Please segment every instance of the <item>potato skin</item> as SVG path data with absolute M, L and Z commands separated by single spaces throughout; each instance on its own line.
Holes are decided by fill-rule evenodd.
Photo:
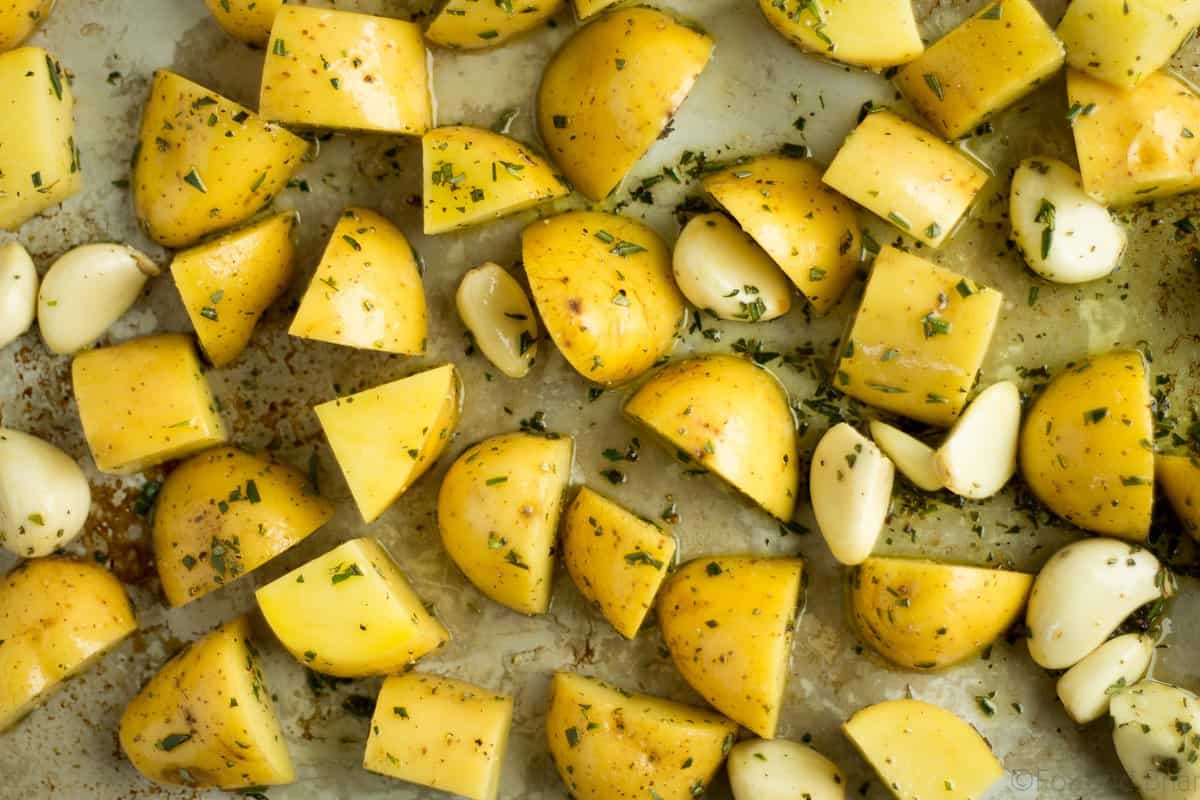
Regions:
M 920 55 L 924 49 L 911 4 L 905 0 L 838 0 L 811 5 L 804 0 L 758 0 L 759 8 L 769 23 L 791 42 L 803 50 L 842 63 L 877 70 L 906 63 Z
M 425 31 L 426 39 L 447 48 L 461 50 L 477 50 L 495 47 L 543 25 L 561 9 L 565 0 L 515 0 L 508 11 L 498 3 L 478 0 L 451 0 L 444 5 Z
M 1085 71 L 1102 81 L 1122 89 L 1131 89 L 1160 69 L 1192 34 L 1200 22 L 1200 7 L 1188 0 L 1161 0 L 1157 2 L 1128 2 L 1124 0 L 1072 0 L 1056 31 L 1066 45 L 1069 67 Z
M 29 37 L 41 22 L 49 15 L 55 4 L 55 0 L 6 0 L 0 3 L 0 52 L 16 47 Z
M 267 44 L 275 17 L 285 0 L 205 0 L 205 4 L 219 26 L 233 37 L 253 46 L 263 47 Z
M 1155 470 L 1156 480 L 1177 516 L 1183 524 L 1185 529 L 1195 538 L 1200 538 L 1200 464 L 1194 456 L 1184 455 L 1155 455 Z

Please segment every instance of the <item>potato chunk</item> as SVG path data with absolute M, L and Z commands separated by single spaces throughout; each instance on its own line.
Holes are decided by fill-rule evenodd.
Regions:
M 885 246 L 876 258 L 853 326 L 841 349 L 835 384 L 842 392 L 873 406 L 937 426 L 950 426 L 961 413 L 991 340 L 1004 297 L 997 291 L 977 285 L 969 279 L 909 253 Z
M 32 34 L 37 27 L 50 13 L 56 0 L 8 0 L 0 9 L 0 52 L 17 46 Z
M 181 458 L 226 440 L 227 433 L 190 338 L 179 334 L 156 334 L 77 354 L 72 363 L 73 387 L 84 432 L 98 470 L 112 474 L 130 474 L 171 459 Z
M 1130 89 L 1165 65 L 1200 23 L 1200 5 L 1192 0 L 1072 0 L 1057 28 L 1057 33 L 1066 46 L 1068 64 L 1116 87 Z
M 275 16 L 264 64 L 260 96 L 260 113 L 268 119 L 290 125 L 414 135 L 423 135 L 432 126 L 432 105 L 427 68 L 427 55 L 421 28 L 414 23 L 392 18 L 321 8 L 286 5 Z
M 389 677 L 379 691 L 363 765 L 368 770 L 476 800 L 493 800 L 498 796 L 501 774 L 513 712 L 513 698 L 454 679 L 418 673 Z
M 1156 478 L 1173 510 L 1187 531 L 1195 538 L 1200 538 L 1200 465 L 1195 457 L 1183 455 L 1156 455 L 1155 460 L 1155 472 Z
M 181 606 L 236 580 L 303 540 L 333 518 L 333 505 L 312 493 L 304 475 L 290 466 L 229 447 L 218 447 L 188 459 L 169 474 L 159 493 L 153 523 L 153 533 L 157 567 L 164 593 L 172 606 Z
M 60 63 L 44 49 L 33 47 L 22 47 L 0 55 L 0 83 L 5 87 L 0 102 L 0 115 L 20 123 L 6 124 L 0 131 L 0 229 L 14 230 L 32 217 L 74 195 L 83 185 L 79 152 L 74 140 L 73 95 L 69 81 Z
M 27 560 L 0 579 L 0 731 L 10 728 L 42 702 L 67 679 L 83 671 L 137 628 L 137 623 L 121 583 L 103 567 L 90 561 L 76 561 L 64 558 L 42 558 Z
M 876 70 L 907 63 L 920 55 L 924 49 L 911 4 L 908 0 L 825 0 L 819 3 L 811 0 L 759 0 L 758 5 L 768 22 L 789 40 L 803 50 L 842 63 Z
M 267 44 L 275 17 L 284 4 L 284 0 L 205 0 L 206 6 L 219 26 L 232 36 L 251 45 L 262 47 Z
M 512 0 L 508 3 L 485 0 L 449 0 L 439 11 L 424 33 L 429 41 L 451 49 L 474 50 L 494 47 L 543 25 L 560 11 L 564 0 Z
M 449 641 L 449 633 L 428 611 L 388 552 L 375 539 L 361 538 L 345 542 L 257 590 L 256 598 L 265 618 L 281 642 L 298 661 L 321 673 L 345 677 L 360 677 L 401 672 L 415 661 Z
M 938 247 L 950 236 L 988 179 L 988 173 L 967 156 L 927 131 L 889 111 L 877 111 L 867 115 L 845 141 L 822 178 L 825 183 L 894 225 L 897 229 L 933 247 Z

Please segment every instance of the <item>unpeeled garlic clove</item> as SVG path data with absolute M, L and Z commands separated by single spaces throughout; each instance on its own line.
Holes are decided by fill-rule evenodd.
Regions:
M 528 374 L 535 360 L 537 349 L 537 323 L 528 297 L 516 279 L 497 264 L 489 262 L 466 273 L 462 279 L 456 294 L 456 303 L 459 315 L 470 332 L 476 345 L 494 366 L 509 377 L 520 378 Z
M 38 321 L 43 340 L 52 352 L 62 354 L 74 353 L 91 345 L 135 303 L 148 278 L 159 273 L 158 267 L 147 256 L 126 245 L 106 243 L 85 245 L 70 250 L 53 263 L 44 278 L 38 296 Z
M 870 432 L 873 439 L 886 456 L 894 463 L 895 468 L 917 487 L 926 491 L 937 491 L 944 488 L 944 482 L 936 466 L 934 449 L 920 440 L 893 426 L 879 420 L 870 420 Z
M 5 347 L 28 330 L 35 318 L 38 276 L 33 262 L 25 248 L 18 242 L 14 241 L 0 246 L 0 349 Z
M 1143 634 L 1126 634 L 1109 640 L 1071 667 L 1058 681 L 1056 691 L 1068 715 L 1078 724 L 1088 724 L 1107 713 L 1112 695 L 1120 688 L 1130 686 L 1140 680 L 1149 669 L 1155 646 L 1154 639 Z
M 1182 688 L 1159 682 L 1146 680 L 1116 694 L 1111 701 L 1110 712 L 1114 722 L 1113 741 L 1119 760 L 1143 800 L 1194 800 L 1200 796 L 1200 739 L 1200 698 Z
M 733 220 L 721 213 L 706 213 L 695 217 L 687 223 L 677 240 L 673 255 L 673 270 L 677 284 L 687 300 L 699 309 L 709 311 L 722 319 L 749 322 L 766 321 L 780 317 L 790 310 L 793 288 L 791 282 L 775 262 Z
M 22 557 L 45 556 L 68 543 L 81 531 L 88 517 L 91 499 L 89 483 L 76 462 L 60 449 L 36 437 L 17 431 L 0 428 L 0 545 Z
M 1002 381 L 983 390 L 967 407 L 935 454 L 935 464 L 945 487 L 957 495 L 972 499 L 984 499 L 998 493 L 1015 473 L 1021 414 L 1020 390 L 1012 382 Z
M 889 507 L 894 475 L 894 465 L 875 445 L 846 423 L 839 423 L 826 432 L 814 450 L 810 474 L 811 503 L 820 530 L 834 557 L 843 564 L 854 565 L 861 563 L 870 555 L 883 527 Z
M 781 739 L 770 740 L 749 740 L 738 744 L 730 752 L 727 764 L 730 782 L 735 800 L 795 800 L 800 797 L 809 800 L 844 800 L 846 781 L 838 766 L 813 749 L 800 743 Z

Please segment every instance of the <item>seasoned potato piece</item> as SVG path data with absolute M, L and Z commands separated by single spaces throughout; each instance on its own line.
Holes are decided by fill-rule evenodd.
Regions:
M 22 47 L 0 55 L 0 84 L 5 88 L 0 103 L 0 115 L 15 122 L 0 129 L 0 230 L 15 230 L 30 218 L 62 202 L 79 191 L 83 184 L 79 152 L 75 142 L 73 113 L 74 101 L 70 83 L 61 64 L 44 49 L 33 47 Z
M 835 383 L 840 390 L 868 404 L 933 425 L 950 426 L 960 414 L 990 344 L 1003 300 L 1002 294 L 919 257 L 891 247 L 884 247 L 876 258 L 853 326 L 841 349 Z
M 216 23 L 230 35 L 248 44 L 261 47 L 267 44 L 275 17 L 284 4 L 284 0 L 204 0 Z
M 438 234 L 506 216 L 567 195 L 570 189 L 544 159 L 535 155 L 515 140 L 489 130 L 466 126 L 450 126 L 433 129 L 422 137 L 424 188 L 424 233 Z M 486 0 L 452 0 L 484 4 Z
M 537 99 L 538 121 L 541 136 L 551 155 L 575 187 L 591 200 L 601 200 L 611 192 L 658 137 L 708 62 L 714 44 L 711 38 L 659 11 L 644 6 L 617 10 L 579 29 L 558 51 L 545 69 Z
M 295 774 L 284 736 L 274 712 L 252 642 L 248 618 L 243 616 L 217 628 L 168 661 L 127 706 L 120 721 L 119 738 L 122 749 L 138 771 L 156 783 L 229 790 L 292 783 Z
M 1154 489 L 1154 425 L 1151 408 L 1152 402 L 1143 355 L 1135 351 L 1116 351 L 1071 365 L 1054 377 L 1030 408 L 1023 423 L 1019 451 L 1019 469 L 1032 491 L 1047 508 L 1075 525 L 1094 532 L 1140 541 L 1149 533 Z
M 798 479 L 797 446 L 794 422 L 785 389 L 769 372 L 744 359 L 723 355 L 708 355 L 670 364 L 640 387 L 625 404 L 625 413 L 661 437 L 672 449 L 716 474 L 772 515 L 784 521 L 790 520 L 795 507 Z
M 493 800 L 498 796 L 501 774 L 514 707 L 513 697 L 487 690 L 459 680 L 424 674 L 414 673 L 387 678 L 379 692 L 363 765 L 368 770 L 476 800 Z
M 50 13 L 56 0 L 8 0 L 0 5 L 0 52 L 15 47 L 25 40 Z
M 1185 529 L 1194 537 L 1200 538 L 1200 465 L 1195 457 L 1180 455 L 1156 455 L 1155 460 L 1155 476 L 1173 510 L 1183 524 Z
M 508 377 L 521 378 L 528 374 L 537 356 L 538 332 L 536 319 L 529 299 L 524 290 L 514 277 L 497 264 L 490 262 L 468 271 L 463 277 L 456 293 L 456 308 L 474 343 L 490 362 Z
M 58 558 L 41 558 L 26 561 L 0 579 L 0 732 L 14 725 L 48 697 L 65 680 L 83 671 L 137 628 L 137 623 L 121 583 L 103 567 L 93 562 Z
M 582 595 L 596 605 L 607 620 L 625 637 L 631 639 L 637 635 L 653 604 L 655 596 L 675 557 L 677 543 L 656 526 L 590 489 L 583 487 L 565 512 L 561 548 L 565 566 Z
M 157 334 L 127 341 L 113 346 L 86 351 L 74 357 L 72 365 L 73 388 L 84 433 L 98 470 L 112 474 L 130 474 L 172 459 L 181 458 L 225 441 L 227 433 L 190 338 L 179 334 Z
M 1072 0 L 1056 31 L 1066 46 L 1069 65 L 1117 87 L 1131 89 L 1164 65 L 1200 23 L 1200 5 L 1192 0 Z
M 380 214 L 363 208 L 349 208 L 342 212 L 289 330 L 293 336 L 358 348 L 413 355 L 424 354 L 427 342 L 427 309 L 417 254 L 402 232 Z
M 319 405 L 314 408 L 364 520 L 370 522 L 376 519 L 436 461 L 453 435 L 461 413 L 462 387 L 458 374 L 452 363 Z
M 432 616 L 387 551 L 375 539 L 359 538 L 342 544 L 258 589 L 255 595 L 263 615 L 283 645 L 298 661 L 321 673 L 345 677 L 400 673 L 421 657 L 445 644 L 450 638 L 445 628 Z
M 775 261 L 805 296 L 818 314 L 830 311 L 857 274 L 861 246 L 861 232 L 853 204 L 821 184 L 821 173 L 812 161 L 770 154 L 733 166 L 704 179 L 704 188 L 720 203 Z
M 330 9 L 285 5 L 276 13 L 262 73 L 259 111 L 263 117 L 281 123 L 302 126 L 415 135 L 422 135 L 432 126 L 432 107 L 424 39 L 419 25 L 398 19 Z
M 626 217 L 598 212 L 574 211 L 534 222 L 522 233 L 522 251 L 526 275 L 547 332 L 571 366 L 588 380 L 607 385 L 623 384 L 639 376 L 670 351 L 686 314 L 684 300 L 673 280 L 669 249 L 656 233 L 645 224 Z
M 287 287 L 292 277 L 295 249 L 291 235 L 297 220 L 296 213 L 288 212 L 269 217 L 205 243 L 177 253 L 171 265 L 171 273 L 204 352 L 215 367 L 222 367 L 234 362 L 248 344 L 259 318 Z
M 581 20 L 588 18 L 615 4 L 619 0 L 574 0 L 574 5 L 577 16 Z
M 190 245 L 205 235 L 248 220 L 282 190 L 294 173 L 302 168 L 311 146 L 303 139 L 278 126 L 270 124 L 253 112 L 168 70 L 156 71 L 143 113 L 132 178 L 135 210 L 146 235 L 165 247 L 178 248 Z
M 543 25 L 561 9 L 564 0 L 449 0 L 440 10 L 424 33 L 429 41 L 452 49 L 475 50 L 494 47 Z
M 933 247 L 938 247 L 950 236 L 988 179 L 988 173 L 968 156 L 921 128 L 888 111 L 877 111 L 867 115 L 845 141 L 822 178 L 825 183 L 889 222 L 906 234 Z
M 287 465 L 229 447 L 218 447 L 189 459 L 170 473 L 159 492 L 153 524 L 156 563 L 163 590 L 171 606 L 182 606 L 242 577 L 309 536 L 333 517 L 333 505 L 313 493 L 303 474 Z
M 843 63 L 877 70 L 906 63 L 919 56 L 925 50 L 909 0 L 828 0 L 818 3 L 811 0 L 758 0 L 759 7 L 769 23 L 794 44 L 806 51 Z
M 547 744 L 562 779 L 576 800 L 640 800 L 657 796 L 663 800 L 688 800 L 702 795 L 734 743 L 738 725 L 715 713 L 644 694 L 634 694 L 578 674 L 558 671 L 553 677 L 546 726 Z

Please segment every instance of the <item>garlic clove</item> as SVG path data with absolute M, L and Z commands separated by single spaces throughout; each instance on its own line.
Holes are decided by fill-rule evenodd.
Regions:
M 721 213 L 706 213 L 695 217 L 687 223 L 677 240 L 673 255 L 673 271 L 679 288 L 690 303 L 699 309 L 711 312 L 721 319 L 749 322 L 766 321 L 780 317 L 790 310 L 793 287 L 786 275 L 764 250 L 755 243 L 733 220 Z
M 973 499 L 987 498 L 999 492 L 1015 473 L 1021 414 L 1020 392 L 1013 382 L 1004 381 L 989 386 L 970 403 L 935 454 L 935 465 L 946 488 L 960 496 Z
M 929 445 L 897 428 L 879 420 L 870 420 L 870 432 L 873 439 L 886 456 L 892 460 L 896 469 L 918 488 L 927 491 L 937 491 L 944 488 L 944 482 L 935 462 L 935 451 Z
M 135 303 L 148 278 L 159 273 L 157 266 L 145 255 L 126 245 L 106 243 L 85 245 L 70 250 L 53 263 L 44 278 L 38 296 L 38 320 L 43 340 L 52 352 L 62 354 L 74 353 L 91 345 Z
M 1059 680 L 1056 688 L 1058 696 L 1069 716 L 1078 724 L 1087 724 L 1099 718 L 1108 712 L 1112 694 L 1120 688 L 1133 685 L 1143 677 L 1149 668 L 1156 644 L 1151 637 L 1143 634 L 1126 634 L 1109 640 L 1071 667 Z
M 36 557 L 48 555 L 69 542 L 82 530 L 90 511 L 91 496 L 88 481 L 76 461 L 58 448 L 36 437 L 17 431 L 0 428 L 0 545 L 22 557 Z
M 537 349 L 537 323 L 529 298 L 515 278 L 498 265 L 490 262 L 466 272 L 455 295 L 459 315 L 470 332 L 476 345 L 494 366 L 509 377 L 520 378 L 528 374 L 535 360 Z
M 19 242 L 13 241 L 0 246 L 0 349 L 5 347 L 27 331 L 35 318 L 38 276 L 33 262 L 25 248 Z
M 745 740 L 730 751 L 727 764 L 730 782 L 735 800 L 795 800 L 800 797 L 809 800 L 844 800 L 846 779 L 836 764 L 808 746 L 784 739 L 766 740 Z
M 1114 723 L 1113 740 L 1119 760 L 1143 800 L 1187 800 L 1200 795 L 1200 762 L 1197 736 L 1200 731 L 1200 699 L 1195 694 L 1175 686 L 1145 679 L 1132 687 L 1119 692 L 1112 698 L 1110 712 Z
M 849 565 L 859 564 L 870 555 L 883 527 L 889 507 L 894 476 L 894 465 L 875 445 L 846 423 L 839 423 L 826 432 L 814 450 L 810 474 L 811 503 L 820 530 L 833 555 L 839 562 Z

